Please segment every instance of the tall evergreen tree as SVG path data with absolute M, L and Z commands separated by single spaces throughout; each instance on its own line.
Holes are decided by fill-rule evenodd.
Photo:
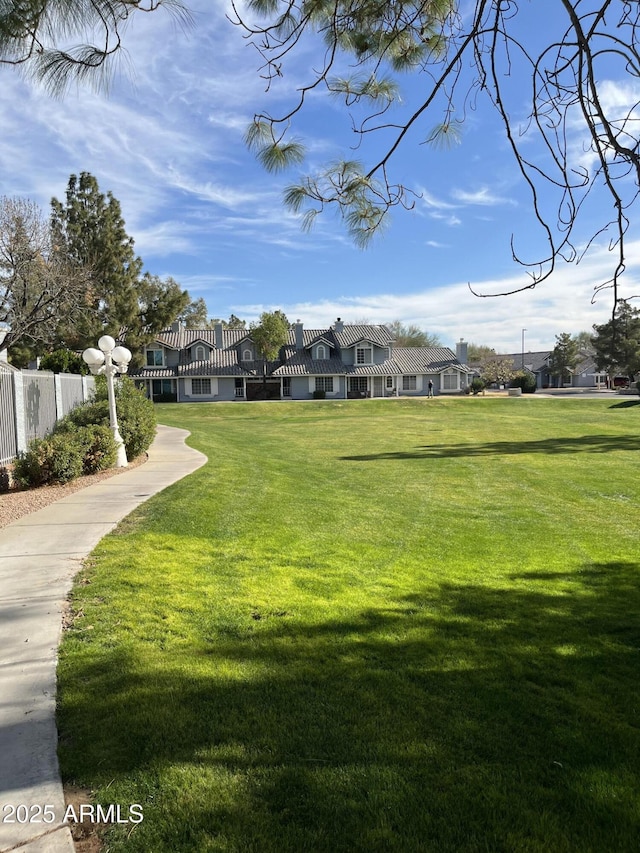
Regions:
M 73 263 L 82 265 L 92 271 L 85 295 L 87 311 L 80 322 L 61 323 L 59 330 L 60 343 L 73 349 L 92 346 L 101 335 L 108 334 L 125 343 L 134 353 L 183 313 L 189 304 L 189 295 L 171 277 L 163 281 L 157 276 L 142 272 L 143 261 L 134 251 L 134 241 L 127 233 L 118 200 L 109 191 L 105 196 L 100 190 L 96 178 L 87 171 L 70 177 L 64 204 L 53 198 L 51 224 L 54 241 Z
M 580 349 L 579 344 L 569 333 L 562 333 L 556 336 L 556 343 L 554 348 L 549 357 L 549 373 L 557 378 L 559 388 L 564 383 L 564 377 L 572 375 L 578 362 Z
M 86 296 L 88 311 L 82 323 L 71 325 L 61 324 L 60 334 L 62 341 L 73 349 L 93 345 L 102 334 L 107 333 L 118 339 L 123 338 L 122 331 L 130 328 L 137 311 L 136 288 L 142 269 L 142 260 L 134 253 L 134 241 L 126 232 L 119 201 L 109 192 L 106 196 L 100 191 L 96 178 L 88 172 L 82 172 L 80 176 L 70 175 L 64 203 L 53 197 L 51 223 L 54 240 L 72 261 L 82 264 L 91 270 L 91 279 Z
M 632 380 L 640 370 L 640 310 L 630 306 L 627 301 L 621 300 L 618 304 L 614 318 L 606 323 L 599 325 L 594 325 L 594 335 L 592 341 L 596 356 L 596 364 L 599 370 L 605 370 L 611 378 L 617 374 L 628 376 Z

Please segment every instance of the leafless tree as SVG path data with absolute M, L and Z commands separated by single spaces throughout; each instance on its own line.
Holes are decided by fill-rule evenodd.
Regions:
M 68 323 L 88 309 L 87 301 L 91 276 L 86 268 L 74 264 L 52 244 L 49 223 L 35 203 L 27 199 L 2 197 L 0 201 L 0 325 L 8 332 L 0 344 L 2 350 L 21 341 L 31 343 L 39 342 L 47 344 L 55 339 L 57 329 L 62 319 Z

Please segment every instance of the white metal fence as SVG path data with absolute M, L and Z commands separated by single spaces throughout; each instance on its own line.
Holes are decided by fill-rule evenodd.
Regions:
M 26 450 L 29 442 L 35 438 L 42 438 L 54 428 L 56 422 L 78 405 L 90 399 L 95 387 L 94 377 L 68 374 L 55 374 L 45 371 L 17 370 L 0 361 L 0 465 L 9 463 L 22 451 Z

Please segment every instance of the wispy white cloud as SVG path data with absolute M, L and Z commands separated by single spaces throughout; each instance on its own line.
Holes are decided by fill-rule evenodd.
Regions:
M 554 347 L 555 336 L 563 332 L 575 333 L 592 328 L 593 324 L 607 322 L 612 307 L 610 291 L 604 291 L 595 304 L 591 303 L 594 287 L 605 279 L 611 259 L 607 250 L 601 249 L 578 268 L 568 265 L 558 270 L 551 279 L 537 287 L 509 296 L 488 297 L 526 284 L 526 280 L 518 276 L 474 283 L 474 291 L 487 296 L 474 296 L 467 283 L 457 283 L 417 292 L 347 295 L 334 299 L 304 300 L 273 306 L 261 303 L 238 304 L 236 314 L 254 319 L 264 310 L 282 309 L 289 317 L 301 318 L 310 329 L 329 326 L 339 316 L 348 322 L 364 316 L 374 323 L 386 323 L 398 319 L 406 323 L 412 323 L 439 335 L 444 344 L 450 345 L 461 337 L 474 342 L 491 346 L 502 352 L 518 352 L 521 346 L 522 329 L 526 329 L 525 344 L 527 350 L 544 350 Z M 636 258 L 636 264 L 630 264 L 630 290 L 640 285 L 640 241 L 629 247 L 629 258 Z
M 515 205 L 516 203 L 514 199 L 496 194 L 488 187 L 483 186 L 476 190 L 472 191 L 457 189 L 452 189 L 452 197 L 457 201 L 464 205 L 470 205 L 493 206 L 506 204 Z

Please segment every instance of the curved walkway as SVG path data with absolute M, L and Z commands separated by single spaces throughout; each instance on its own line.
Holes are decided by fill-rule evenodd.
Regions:
M 0 851 L 16 850 L 22 853 L 73 853 L 74 847 L 69 826 L 62 823 L 65 807 L 56 751 L 55 703 L 57 651 L 62 629 L 62 608 L 83 558 L 130 512 L 153 495 L 204 465 L 207 457 L 184 444 L 189 432 L 160 425 L 145 464 L 72 494 L 43 509 L 26 516 L 0 530 Z

